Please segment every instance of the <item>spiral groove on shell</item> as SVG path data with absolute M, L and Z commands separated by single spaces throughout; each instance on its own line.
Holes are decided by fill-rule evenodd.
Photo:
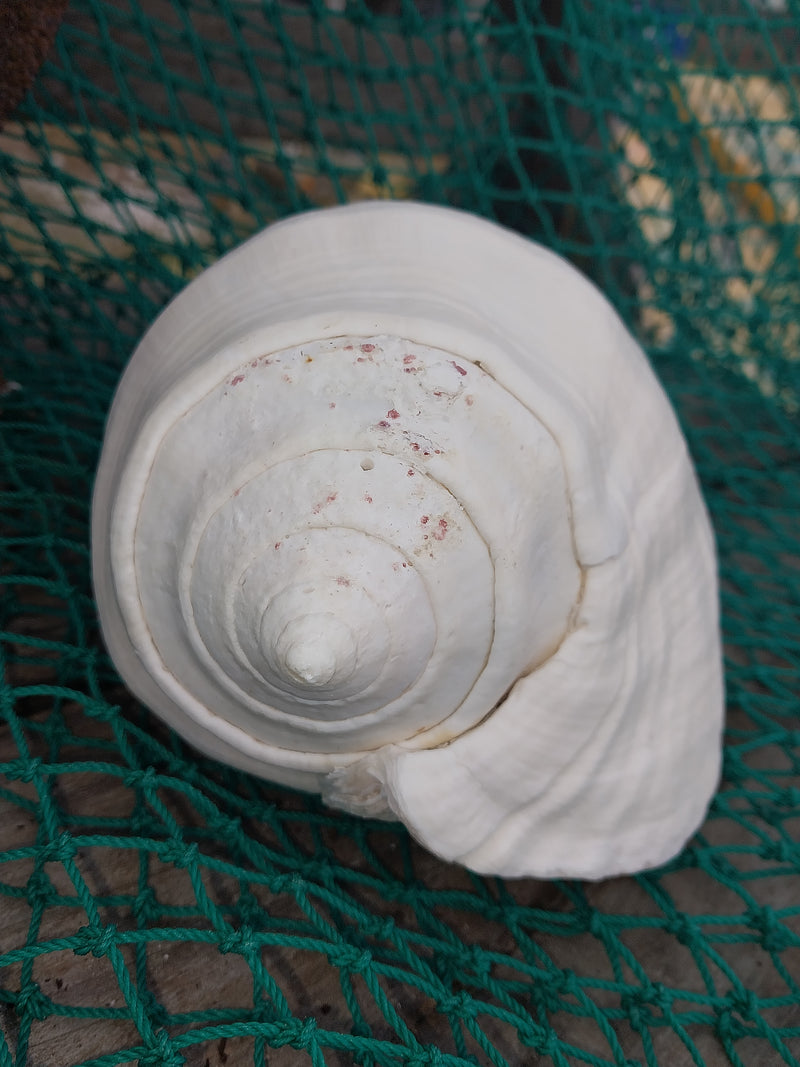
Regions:
M 721 694 L 713 549 L 703 507 L 675 420 L 642 355 L 599 295 L 562 261 L 488 224 L 441 209 L 383 203 L 315 213 L 272 227 L 197 279 L 156 321 L 132 360 L 115 401 L 98 476 L 94 509 L 95 585 L 106 642 L 129 685 L 198 747 L 255 773 L 321 792 L 331 804 L 366 814 L 402 818 L 431 849 L 484 871 L 597 876 L 656 861 L 696 827 L 717 775 Z M 702 702 L 698 722 L 682 721 L 662 758 L 650 750 L 676 699 Z M 678 760 L 688 761 L 697 783 L 670 813 L 664 791 Z M 577 825 L 609 793 L 612 821 Z M 655 662 L 655 644 L 667 639 L 671 648 Z M 569 850 L 594 832 L 594 847 Z M 683 597 L 662 602 L 667 583 Z M 592 343 L 600 353 L 599 368 L 585 350 Z M 560 825 L 571 804 L 574 827 Z

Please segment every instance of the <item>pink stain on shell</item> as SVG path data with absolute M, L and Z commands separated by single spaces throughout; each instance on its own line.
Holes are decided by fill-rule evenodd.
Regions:
M 400 414 L 396 409 L 392 408 L 387 413 L 387 417 L 391 419 L 396 419 L 400 418 Z
M 433 530 L 433 536 L 435 540 L 442 541 L 446 536 L 448 525 L 446 519 L 440 519 L 437 528 Z
M 241 382 L 245 380 L 245 375 L 239 374 L 232 379 L 230 384 L 233 386 L 240 384 Z
M 364 343 L 360 345 L 361 352 L 368 354 L 371 353 L 376 349 L 376 345 L 371 343 Z
M 335 492 L 328 495 L 324 501 L 318 503 L 313 506 L 312 510 L 314 514 L 319 514 L 323 507 L 335 501 L 337 497 L 337 493 Z
M 455 361 L 451 360 L 452 361 L 448 361 L 456 370 L 460 375 L 465 376 L 467 373 L 466 369 L 459 365 Z

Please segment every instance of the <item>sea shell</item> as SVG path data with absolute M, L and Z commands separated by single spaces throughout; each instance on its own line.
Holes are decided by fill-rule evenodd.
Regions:
M 433 852 L 479 873 L 596 878 L 653 867 L 674 855 L 700 823 L 718 780 L 723 699 L 714 542 L 688 453 L 671 408 L 639 347 L 599 292 L 560 257 L 495 225 L 449 209 L 382 201 L 308 213 L 269 227 L 205 272 L 169 305 L 144 336 L 121 381 L 108 423 L 93 504 L 94 582 L 103 635 L 128 687 L 199 750 L 273 781 L 321 793 L 330 805 L 366 815 L 400 819 Z

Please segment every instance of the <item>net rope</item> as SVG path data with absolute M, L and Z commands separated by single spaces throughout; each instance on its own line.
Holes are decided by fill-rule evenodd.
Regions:
M 666 0 L 646 3 L 533 0 L 74 0 L 33 87 L 0 136 L 0 1067 L 352 1064 L 416 1067 L 540 1064 L 667 1067 L 800 1064 L 800 315 L 800 7 L 797 0 Z M 104 420 L 121 368 L 147 324 L 187 280 L 267 222 L 305 208 L 381 196 L 451 204 L 503 222 L 563 253 L 600 285 L 645 346 L 686 431 L 719 542 L 728 703 L 724 780 L 703 827 L 680 856 L 660 870 L 596 885 L 484 879 L 432 859 L 398 826 L 361 821 L 196 756 L 123 689 L 100 641 L 89 580 L 88 507 Z

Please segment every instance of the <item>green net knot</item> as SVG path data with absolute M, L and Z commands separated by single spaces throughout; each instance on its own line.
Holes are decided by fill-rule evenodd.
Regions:
M 306 884 L 303 878 L 297 873 L 281 875 L 274 876 L 270 881 L 269 886 L 270 890 L 275 894 L 284 893 L 289 893 L 296 894 L 304 890 Z
M 84 708 L 87 716 L 101 722 L 110 722 L 118 717 L 120 710 L 117 705 L 113 705 L 101 700 L 87 700 L 84 704 Z
M 717 1035 L 724 1046 L 729 1047 L 733 1043 L 749 1035 L 749 1030 L 739 1018 L 735 1017 L 730 1007 L 726 1007 L 717 1013 L 716 1031 Z
M 439 1049 L 432 1046 L 425 1046 L 406 1059 L 405 1063 L 405 1067 L 444 1067 L 445 1061 L 443 1054 Z
M 363 950 L 351 945 L 342 944 L 333 947 L 327 954 L 331 964 L 341 970 L 350 974 L 365 972 L 370 966 L 372 958 L 371 953 L 367 950 Z
M 396 925 L 393 919 L 389 916 L 372 916 L 363 918 L 359 923 L 360 927 L 366 935 L 380 941 L 391 941 L 396 935 Z
M 144 769 L 134 768 L 127 772 L 123 779 L 123 784 L 128 788 L 136 788 L 148 791 L 155 791 L 158 787 L 158 776 L 153 766 L 149 766 Z
M 759 855 L 764 859 L 793 865 L 797 863 L 800 858 L 800 850 L 794 843 L 784 839 L 780 839 L 765 843 L 759 850 Z
M 220 813 L 214 813 L 209 816 L 208 821 L 209 830 L 218 835 L 225 840 L 232 841 L 240 839 L 242 835 L 242 826 L 241 819 L 237 816 L 230 817 Z M 268 818 L 263 821 L 269 821 Z
M 576 916 L 583 930 L 599 940 L 604 942 L 607 932 L 607 926 L 603 915 L 598 911 L 587 906 L 580 907 Z
M 237 953 L 245 957 L 251 957 L 257 954 L 259 948 L 259 944 L 255 937 L 254 930 L 245 924 L 239 928 L 228 931 L 218 940 L 218 946 L 220 953 L 227 954 L 232 952 Z
M 160 846 L 159 851 L 160 858 L 164 863 L 171 864 L 179 868 L 188 868 L 194 866 L 199 862 L 200 852 L 198 845 L 193 842 L 188 844 L 178 839 L 171 839 Z
M 299 1051 L 309 1051 L 312 1045 L 316 1044 L 316 1021 L 312 1016 L 303 1020 L 291 1019 L 283 1020 L 273 1024 L 270 1044 L 276 1048 L 289 1046 Z
M 750 990 L 742 987 L 731 990 L 726 997 L 726 1004 L 743 1019 L 755 1020 L 759 1018 L 760 1012 L 760 1006 L 759 1001 L 755 994 Z
M 77 850 L 77 846 L 69 833 L 65 831 L 60 834 L 57 838 L 43 845 L 40 852 L 40 863 L 55 862 L 65 863 L 71 860 Z
M 467 1020 L 475 1016 L 478 1010 L 474 1000 L 467 992 L 462 990 L 455 994 L 437 999 L 437 1005 L 438 1009 L 452 1018 Z
M 30 759 L 25 759 L 21 758 L 5 764 L 3 768 L 3 775 L 12 781 L 16 780 L 25 783 L 30 783 L 40 775 L 42 764 L 42 760 L 37 757 Z
M 560 1048 L 560 1042 L 556 1035 L 551 1031 L 538 1026 L 529 1024 L 524 1026 L 520 1026 L 517 1030 L 521 1044 L 534 1049 L 543 1056 L 556 1057 Z
M 86 955 L 90 953 L 97 958 L 107 955 L 116 942 L 117 928 L 111 924 L 105 927 L 83 926 L 77 931 L 76 938 L 77 944 L 73 946 L 73 952 L 77 955 Z
M 174 1048 L 167 1033 L 163 1030 L 157 1032 L 154 1036 L 154 1040 L 149 1049 L 139 1057 L 138 1067 L 184 1067 L 186 1061 L 182 1055 Z
M 800 947 L 800 939 L 783 925 L 769 906 L 763 907 L 755 907 L 748 911 L 746 920 L 749 926 L 753 927 L 761 936 L 761 944 L 765 951 L 772 953 L 779 953 L 790 947 Z
M 567 969 L 562 971 L 550 972 L 536 984 L 536 995 L 537 1001 L 548 1013 L 554 1013 L 563 1010 L 563 1000 L 568 997 L 580 998 L 581 988 L 576 976 L 573 971 Z M 482 976 L 484 981 L 488 978 L 488 971 Z
M 20 991 L 15 1000 L 15 1010 L 20 1017 L 28 1016 L 38 1021 L 44 1021 L 52 1014 L 54 1006 L 51 1000 L 41 992 L 40 987 L 35 982 L 31 982 Z
M 666 925 L 667 932 L 673 935 L 679 943 L 690 949 L 697 946 L 698 942 L 698 934 L 692 922 L 686 916 L 676 915 Z
M 41 869 L 33 871 L 26 885 L 25 892 L 26 898 L 32 909 L 39 907 L 43 909 L 48 907 L 55 903 L 58 898 L 58 894 L 48 876 Z
M 658 1024 L 663 1021 L 663 1016 L 669 1011 L 671 1003 L 664 987 L 659 983 L 648 983 L 640 989 L 633 990 L 623 995 L 621 999 L 621 1006 L 626 1013 L 631 1026 L 641 1032 L 647 1028 Z

